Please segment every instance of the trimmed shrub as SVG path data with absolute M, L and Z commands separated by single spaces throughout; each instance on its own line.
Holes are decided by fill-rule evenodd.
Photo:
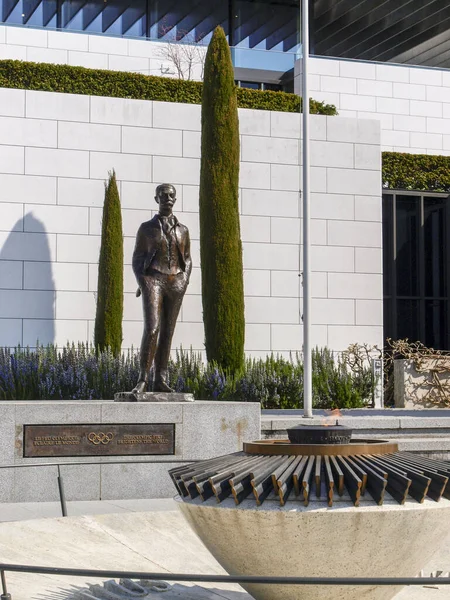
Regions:
M 399 189 L 421 191 L 444 192 L 450 192 L 450 156 L 415 154 L 392 152 L 382 152 L 382 180 L 384 188 L 393 189 Z
M 100 96 L 171 102 L 201 104 L 202 92 L 202 83 L 193 81 L 151 76 L 135 73 L 119 72 L 65 65 L 25 62 L 14 60 L 0 60 L 0 87 Z M 238 107 L 287 112 L 299 112 L 302 100 L 294 94 L 279 92 L 254 90 L 237 88 Z M 336 115 L 337 111 L 334 105 L 328 105 L 311 99 L 310 104 L 311 113 L 315 114 Z
M 94 342 L 95 348 L 102 352 L 108 349 L 116 356 L 120 354 L 122 341 L 123 293 L 123 241 L 121 208 L 119 195 L 117 187 L 115 172 L 109 174 L 109 181 L 105 186 L 105 195 L 102 222 L 102 232 L 99 262 L 96 315 L 95 321 Z
M 209 362 L 214 361 L 225 370 L 238 371 L 242 368 L 244 359 L 244 339 L 245 333 L 243 272 L 238 199 L 240 149 L 239 142 L 239 127 L 234 76 L 230 50 L 223 29 L 217 26 L 209 45 L 205 62 L 202 104 L 201 164 L 199 201 L 203 315 L 206 353 Z
M 239 108 L 244 108 L 266 110 L 285 112 L 293 112 L 297 113 L 302 112 L 302 98 L 294 94 L 268 90 L 264 91 L 247 88 L 237 88 L 237 100 Z M 337 115 L 336 107 L 310 98 L 310 113 L 315 114 L 328 115 L 332 116 Z

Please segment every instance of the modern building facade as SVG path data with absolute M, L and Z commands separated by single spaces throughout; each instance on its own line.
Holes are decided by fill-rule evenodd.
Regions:
M 312 144 L 313 310 L 313 343 L 339 350 L 354 342 L 382 344 L 385 337 L 418 339 L 434 347 L 449 348 L 448 195 L 384 189 L 380 173 L 381 151 L 450 155 L 450 91 L 448 9 L 437 2 L 332 2 L 312 2 L 311 97 L 337 105 L 339 117 L 314 117 Z M 180 218 L 192 228 L 195 252 L 198 236 L 197 204 L 199 151 L 199 107 L 8 90 L 1 90 L 0 150 L 2 157 L 0 196 L 0 345 L 91 339 L 103 180 L 113 166 L 118 173 L 124 210 L 126 255 L 129 261 L 136 226 L 146 218 L 153 187 L 167 178 L 178 185 Z M 237 81 L 242 85 L 300 90 L 298 2 L 253 2 L 249 0 L 222 2 L 63 2 L 3 2 L 0 30 L 0 57 L 173 76 L 177 76 L 164 48 L 178 40 L 204 50 L 214 25 L 222 24 L 233 46 Z M 241 224 L 243 233 L 246 289 L 247 351 L 254 355 L 301 350 L 300 224 L 299 201 L 301 162 L 299 151 L 300 123 L 297 115 L 241 110 Z M 180 320 L 177 343 L 203 350 L 199 272 L 195 273 Z M 138 344 L 140 335 L 140 306 L 133 297 L 134 285 L 130 271 L 126 285 L 125 347 Z M 201 78 L 201 59 L 195 66 L 193 78 Z M 167 152 L 166 137 L 171 136 L 171 150 Z
M 384 336 L 396 339 L 407 337 L 411 340 L 418 340 L 435 348 L 450 349 L 449 308 L 449 280 L 450 248 L 448 243 L 449 227 L 449 207 L 448 194 L 423 193 L 412 190 L 388 190 L 383 188 L 384 306 Z M 450 156 L 450 71 L 446 69 L 419 66 L 334 59 L 316 57 L 311 60 L 311 96 L 336 105 L 340 116 L 361 119 L 375 119 L 381 123 L 381 151 Z M 296 64 L 295 91 L 300 92 L 300 63 Z
M 206 45 L 215 27 L 220 24 L 227 34 L 230 46 L 234 49 L 236 67 L 247 71 L 258 70 L 260 74 L 252 74 L 255 80 L 275 79 L 277 72 L 282 85 L 288 85 L 301 44 L 300 35 L 300 0 L 0 0 L 0 21 L 5 24 L 133 38 L 142 38 L 161 42 L 176 41 Z M 444 68 L 450 65 L 450 9 L 443 3 L 436 0 L 387 0 L 381 3 L 375 0 L 310 0 L 310 54 L 318 56 L 385 62 L 403 63 Z M 241 72 L 238 80 L 246 74 Z
M 153 215 L 157 205 L 153 200 L 156 184 L 168 181 L 176 185 L 178 200 L 174 210 L 180 221 L 189 227 L 194 268 L 175 334 L 174 345 L 203 351 L 203 332 L 200 275 L 198 204 L 200 157 L 200 106 L 194 105 L 19 90 L 0 88 L 0 344 L 25 344 L 92 340 L 94 319 L 104 182 L 110 169 L 116 170 L 123 210 L 125 278 L 124 327 L 124 348 L 138 347 L 142 332 L 142 312 L 130 263 L 138 226 Z M 372 344 L 382 342 L 382 326 L 380 125 L 375 121 L 319 116 L 312 118 L 311 145 L 314 155 L 311 168 L 313 268 L 312 294 L 314 298 L 312 324 L 315 344 L 341 350 L 357 339 Z M 240 221 L 243 245 L 246 334 L 246 351 L 253 356 L 302 351 L 300 212 L 300 114 L 241 109 Z

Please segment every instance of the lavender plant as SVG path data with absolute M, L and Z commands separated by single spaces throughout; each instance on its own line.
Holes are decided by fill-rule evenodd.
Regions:
M 64 400 L 81 399 L 111 399 L 116 391 L 132 388 L 138 373 L 137 353 L 131 351 L 116 358 L 109 350 L 97 355 L 92 347 L 81 343 L 76 346 L 72 344 L 60 349 L 52 345 L 45 347 L 39 346 L 34 350 L 17 347 L 13 349 L 0 348 L 0 399 L 7 400 L 60 399 Z
M 115 392 L 132 389 L 139 373 L 139 355 L 132 349 L 116 357 L 108 350 L 97 354 L 93 347 L 86 344 L 71 345 L 61 348 L 51 345 L 45 347 L 39 346 L 34 350 L 27 348 L 0 348 L 0 400 L 41 400 L 112 399 Z M 204 364 L 201 354 L 180 349 L 169 365 L 169 383 L 177 392 L 192 393 L 197 399 L 222 401 L 233 400 L 261 402 L 262 408 L 301 408 L 303 404 L 303 365 L 299 354 L 288 359 L 278 356 L 269 356 L 264 359 L 247 359 L 242 370 L 236 373 L 223 370 L 215 363 Z M 313 354 L 313 405 L 322 408 L 360 407 L 370 405 L 374 384 L 369 364 L 352 370 L 348 357 L 335 359 L 327 348 L 315 350 Z

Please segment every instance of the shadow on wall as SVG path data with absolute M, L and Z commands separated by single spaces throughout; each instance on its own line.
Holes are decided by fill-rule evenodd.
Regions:
M 55 283 L 53 277 L 51 243 L 43 223 L 30 212 L 16 222 L 8 234 L 2 231 L 0 222 L 0 346 L 14 347 L 19 343 L 24 346 L 36 347 L 36 342 L 46 345 L 55 341 Z

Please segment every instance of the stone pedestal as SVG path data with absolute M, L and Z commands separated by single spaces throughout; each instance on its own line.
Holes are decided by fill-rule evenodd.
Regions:
M 114 401 L 117 402 L 194 402 L 194 394 L 184 393 L 151 392 L 138 393 L 128 392 L 119 392 L 114 395 Z
M 115 402 L 111 400 L 90 400 L 83 401 L 0 401 L 0 464 L 24 465 L 43 462 L 66 463 L 76 462 L 76 465 L 66 464 L 60 467 L 64 483 L 67 501 L 82 500 L 146 499 L 172 497 L 175 491 L 167 471 L 183 462 L 208 458 L 241 450 L 244 441 L 260 438 L 260 404 L 247 402 L 169 401 Z M 170 425 L 174 427 L 174 454 L 157 455 L 153 454 L 134 456 L 76 456 L 70 457 L 24 458 L 24 425 L 60 426 L 67 424 L 74 430 L 78 424 L 92 426 L 92 431 L 108 433 L 111 425 L 119 425 L 126 435 L 126 425 L 143 424 Z M 0 502 L 58 501 L 57 466 L 43 466 L 38 468 L 1 470 Z M 114 464 L 123 460 L 124 464 Z M 166 394 L 172 397 L 177 394 Z

